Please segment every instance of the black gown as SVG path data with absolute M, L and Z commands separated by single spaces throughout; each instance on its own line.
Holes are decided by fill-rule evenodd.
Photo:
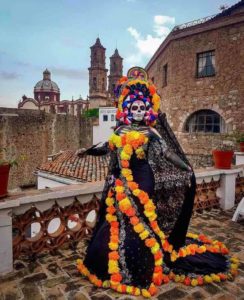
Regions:
M 172 150 L 184 161 L 189 164 L 182 150 L 168 125 L 167 121 L 162 116 L 158 119 L 160 125 L 158 130 L 164 138 L 164 140 L 157 137 L 150 138 L 147 146 L 145 159 L 138 159 L 133 152 L 130 161 L 130 167 L 134 181 L 138 184 L 140 189 L 147 192 L 156 207 L 159 227 L 166 235 L 169 242 L 176 251 L 189 244 L 206 245 L 201 240 L 186 236 L 193 208 L 196 184 L 194 173 L 180 169 L 167 160 L 164 154 L 166 148 Z M 119 210 L 115 203 L 117 217 L 119 224 L 119 267 L 122 278 L 122 284 L 138 287 L 147 290 L 152 282 L 153 271 L 155 266 L 153 255 L 133 229 L 128 217 Z M 101 205 L 96 226 L 88 246 L 85 258 L 82 264 L 89 270 L 90 274 L 96 275 L 98 279 L 103 281 L 110 280 L 110 275 L 108 271 L 108 263 L 110 231 L 110 226 L 106 219 L 106 205 L 105 200 L 108 194 L 109 189 L 114 186 L 114 180 L 122 175 L 117 151 L 110 151 L 110 166 L 101 201 Z M 215 274 L 225 273 L 222 277 L 227 278 L 231 272 L 230 259 L 225 253 L 213 253 L 207 250 L 203 253 L 197 253 L 183 257 L 179 257 L 173 262 L 169 253 L 161 249 L 163 253 L 163 274 L 171 274 L 188 276 L 195 285 L 194 279 L 199 276 L 213 275 L 214 280 L 219 281 Z M 143 207 L 136 196 L 130 195 L 130 199 L 145 227 L 150 233 L 150 237 L 155 238 L 160 245 L 160 238 L 151 230 L 149 222 L 143 213 Z M 86 154 L 93 155 L 103 155 L 108 153 L 108 147 L 106 143 L 103 147 L 90 149 Z M 213 281 L 207 277 L 206 283 Z

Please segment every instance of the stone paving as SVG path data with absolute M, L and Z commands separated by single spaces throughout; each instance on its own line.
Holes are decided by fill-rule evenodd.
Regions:
M 37 260 L 33 262 L 27 260 L 15 261 L 15 271 L 3 277 L 0 277 L 0 300 L 13 300 L 17 299 L 34 300 L 43 300 L 47 299 L 54 300 L 109 300 L 113 299 L 122 300 L 127 300 L 132 299 L 141 300 L 146 298 L 118 294 L 110 290 L 100 289 L 94 287 L 85 279 L 78 274 L 75 264 L 76 259 L 84 256 L 84 244 L 80 243 L 77 251 L 75 252 L 69 249 L 63 249 L 53 256 L 47 253 L 38 256 Z M 175 300 L 180 299 L 186 300 L 197 299 L 235 300 L 233 299 L 244 300 L 244 220 L 237 223 L 230 221 L 234 211 L 224 212 L 218 209 L 214 209 L 209 212 L 205 212 L 202 214 L 197 214 L 192 218 L 190 231 L 198 233 L 202 232 L 210 237 L 224 242 L 231 249 L 231 253 L 238 257 L 241 261 L 239 269 L 239 274 L 233 282 L 223 282 L 219 284 L 212 284 L 201 287 L 188 287 L 182 284 L 172 282 L 161 287 L 157 296 L 150 299 L 160 300 L 169 299 Z

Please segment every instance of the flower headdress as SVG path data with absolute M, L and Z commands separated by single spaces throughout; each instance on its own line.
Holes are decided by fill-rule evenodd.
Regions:
M 127 76 L 123 76 L 119 81 L 117 86 L 115 90 L 116 97 L 118 98 L 118 108 L 116 116 L 117 120 L 123 123 L 129 125 L 132 121 L 132 115 L 130 112 L 130 108 L 133 102 L 137 100 L 143 101 L 146 107 L 146 112 L 144 118 L 146 125 L 153 126 L 157 117 L 160 104 L 160 98 L 156 91 L 156 87 L 148 81 L 148 76 L 145 70 L 139 67 L 133 67 L 128 71 Z

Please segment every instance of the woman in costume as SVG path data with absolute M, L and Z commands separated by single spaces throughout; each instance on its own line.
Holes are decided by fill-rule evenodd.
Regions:
M 122 77 L 117 87 L 116 92 L 118 99 L 117 119 L 120 124 L 111 137 L 109 142 L 98 148 L 93 147 L 87 150 L 85 154 L 94 155 L 103 155 L 110 152 L 110 166 L 101 201 L 101 206 L 93 235 L 89 243 L 84 261 L 78 260 L 77 264 L 78 270 L 94 284 L 99 287 L 111 288 L 118 292 L 149 297 L 156 294 L 158 286 L 171 280 L 193 286 L 227 279 L 235 275 L 238 264 L 237 259 L 228 257 L 228 250 L 222 242 L 211 240 L 203 235 L 187 233 L 189 223 L 193 208 L 195 191 L 195 177 L 191 167 L 178 142 L 168 124 L 164 114 L 159 111 L 160 98 L 154 85 L 148 82 L 145 70 L 136 67 L 129 70 L 127 77 Z

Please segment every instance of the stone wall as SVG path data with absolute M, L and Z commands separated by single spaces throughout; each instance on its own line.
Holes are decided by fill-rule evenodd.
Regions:
M 225 133 L 231 132 L 236 130 L 240 131 L 244 131 L 244 31 L 244 17 L 237 15 L 228 17 L 204 24 L 171 33 L 164 42 L 149 63 L 147 68 L 150 78 L 154 78 L 154 82 L 158 89 L 162 99 L 161 106 L 162 111 L 166 113 L 168 121 L 172 127 L 185 151 L 189 154 L 209 155 L 212 149 L 225 139 L 222 135 L 217 133 L 209 134 L 190 134 L 184 131 L 187 118 L 193 113 L 202 109 L 209 109 L 219 113 L 224 120 L 225 126 Z M 197 53 L 208 51 L 215 50 L 216 68 L 216 75 L 211 77 L 197 78 L 196 75 Z M 163 87 L 163 65 L 168 64 L 168 84 Z
M 0 108 L 0 148 L 7 148 L 6 158 L 17 157 L 20 165 L 12 168 L 10 173 L 9 190 L 21 186 L 28 186 L 36 183 L 36 178 L 33 173 L 38 165 L 47 160 L 47 156 L 58 152 L 61 150 L 75 150 L 79 148 L 91 146 L 92 142 L 92 120 L 75 117 L 70 115 L 50 114 L 43 111 L 14 109 L 8 108 Z

